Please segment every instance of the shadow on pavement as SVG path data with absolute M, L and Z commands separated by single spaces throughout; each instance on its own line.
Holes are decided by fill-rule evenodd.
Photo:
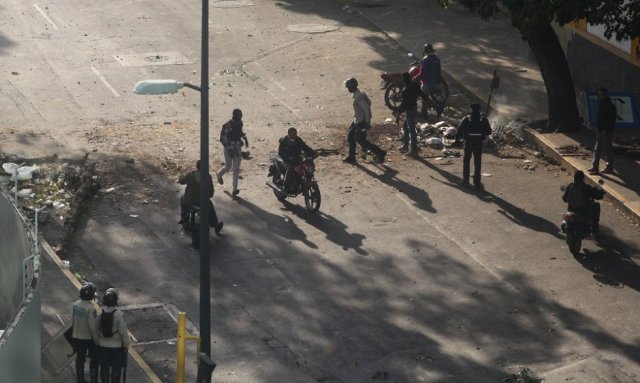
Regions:
M 582 253 L 573 256 L 579 263 L 588 270 L 594 273 L 593 278 L 602 284 L 614 287 L 622 288 L 626 286 L 640 292 L 640 267 L 633 258 L 633 255 L 640 255 L 640 249 L 632 243 L 620 239 L 614 236 L 611 230 L 605 226 L 601 225 L 600 235 L 595 242 L 601 249 L 594 252 L 584 249 Z
M 359 163 L 355 166 L 370 176 L 377 179 L 401 193 L 403 193 L 413 201 L 414 206 L 424 211 L 431 213 L 436 213 L 437 211 L 434 207 L 431 199 L 426 191 L 396 177 L 400 173 L 396 170 L 386 165 L 377 166 L 385 172 L 382 174 L 377 174 Z
M 367 237 L 358 233 L 349 233 L 346 225 L 334 217 L 321 211 L 314 213 L 309 212 L 306 208 L 296 204 L 285 201 L 284 206 L 295 215 L 303 220 L 308 224 L 314 227 L 318 230 L 326 234 L 326 239 L 342 247 L 343 250 L 354 249 L 359 255 L 368 255 L 368 252 L 362 248 L 363 240 Z
M 292 219 L 284 215 L 279 215 L 273 214 L 242 198 L 236 195 L 235 199 L 240 205 L 248 209 L 257 217 L 266 223 L 269 228 L 269 232 L 286 239 L 300 241 L 310 248 L 314 249 L 318 249 L 318 246 L 313 242 L 308 239 L 306 233 L 297 226 Z
M 548 233 L 559 239 L 565 239 L 559 232 L 559 227 L 554 223 L 546 219 L 527 212 L 523 209 L 486 190 L 478 190 L 471 188 L 460 187 L 461 178 L 434 165 L 422 158 L 416 160 L 429 168 L 435 171 L 448 181 L 444 182 L 432 177 L 433 180 L 455 188 L 464 193 L 476 196 L 481 201 L 494 204 L 499 208 L 498 213 L 515 223 L 535 231 Z

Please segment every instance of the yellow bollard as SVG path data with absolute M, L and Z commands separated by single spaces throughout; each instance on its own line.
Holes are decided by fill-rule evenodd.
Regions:
M 176 341 L 177 349 L 177 355 L 176 378 L 176 383 L 185 383 L 185 368 L 186 346 L 186 312 L 178 312 L 178 326 L 177 343 Z

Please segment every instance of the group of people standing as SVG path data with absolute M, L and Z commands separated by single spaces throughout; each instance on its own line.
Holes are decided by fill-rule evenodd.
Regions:
M 96 287 L 90 282 L 81 287 L 79 291 L 80 299 L 73 304 L 72 311 L 72 323 L 70 340 L 76 355 L 76 371 L 78 383 L 86 383 L 84 368 L 87 356 L 90 360 L 89 364 L 90 370 L 90 383 L 98 383 L 99 376 L 102 383 L 119 383 L 123 368 L 126 364 L 127 352 L 129 344 L 128 329 L 121 310 L 117 310 L 118 298 L 118 291 L 114 288 L 107 289 L 102 297 L 103 307 L 99 315 L 93 301 L 96 295 Z

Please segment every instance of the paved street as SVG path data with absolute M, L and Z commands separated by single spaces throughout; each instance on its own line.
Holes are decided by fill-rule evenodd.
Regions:
M 212 235 L 212 333 L 215 382 L 499 382 L 507 374 L 526 366 L 550 382 L 640 382 L 640 342 L 637 331 L 640 278 L 638 229 L 607 203 L 603 203 L 601 240 L 585 242 L 583 255 L 572 257 L 558 228 L 563 210 L 560 187 L 572 179 L 567 171 L 534 156 L 535 150 L 524 146 L 511 148 L 509 159 L 487 154 L 483 165 L 485 194 L 458 188 L 462 170 L 461 159 L 405 159 L 394 149 L 383 166 L 362 161 L 357 166 L 343 165 L 345 129 L 351 118 L 351 99 L 341 82 L 356 75 L 371 98 L 382 145 L 393 150 L 398 143 L 387 139 L 395 130 L 382 122 L 390 115 L 378 86 L 380 70 L 405 70 L 404 48 L 338 1 L 213 1 L 211 12 L 211 167 L 216 170 L 222 158 L 217 132 L 236 106 L 242 108 L 253 159 L 243 162 L 239 199 L 229 197 L 231 174 L 216 189 L 214 203 L 225 225 L 221 236 Z M 0 9 L 2 66 L 0 139 L 6 147 L 28 158 L 58 155 L 63 159 L 87 154 L 97 164 L 103 189 L 91 203 L 74 239 L 69 259 L 77 271 L 100 286 L 115 285 L 121 290 L 121 305 L 168 303 L 185 312 L 198 325 L 198 256 L 178 227 L 179 172 L 192 169 L 198 156 L 199 94 L 188 89 L 168 96 L 136 96 L 130 91 L 139 79 L 166 78 L 199 83 L 200 42 L 199 3 L 119 1 L 90 3 L 68 0 L 33 4 L 11 0 Z M 268 155 L 289 126 L 297 127 L 302 138 L 324 154 L 316 162 L 323 203 L 318 214 L 307 213 L 302 197 L 281 204 L 265 186 Z M 174 381 L 175 346 L 160 342 L 135 347 L 164 382 Z M 165 320 L 150 323 L 157 333 L 138 322 L 131 328 L 140 343 L 156 341 Z M 538 165 L 535 170 L 524 170 L 525 158 Z M 295 32 L 323 27 L 324 33 Z

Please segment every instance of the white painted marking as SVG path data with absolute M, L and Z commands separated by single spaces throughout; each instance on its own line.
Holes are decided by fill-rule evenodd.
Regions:
M 54 29 L 58 30 L 58 28 L 57 26 L 44 11 L 44 10 L 40 8 L 38 4 L 33 4 L 33 7 L 44 17 L 47 22 L 51 24 Z
M 152 344 L 166 343 L 173 342 L 173 343 L 177 342 L 177 338 L 169 338 L 167 339 L 158 340 L 152 341 L 140 342 L 136 342 L 135 346 L 154 345 Z
M 95 67 L 91 67 L 92 72 L 98 76 L 98 77 L 109 90 L 113 93 L 115 97 L 120 97 L 119 93 L 114 89 L 111 85 Z

